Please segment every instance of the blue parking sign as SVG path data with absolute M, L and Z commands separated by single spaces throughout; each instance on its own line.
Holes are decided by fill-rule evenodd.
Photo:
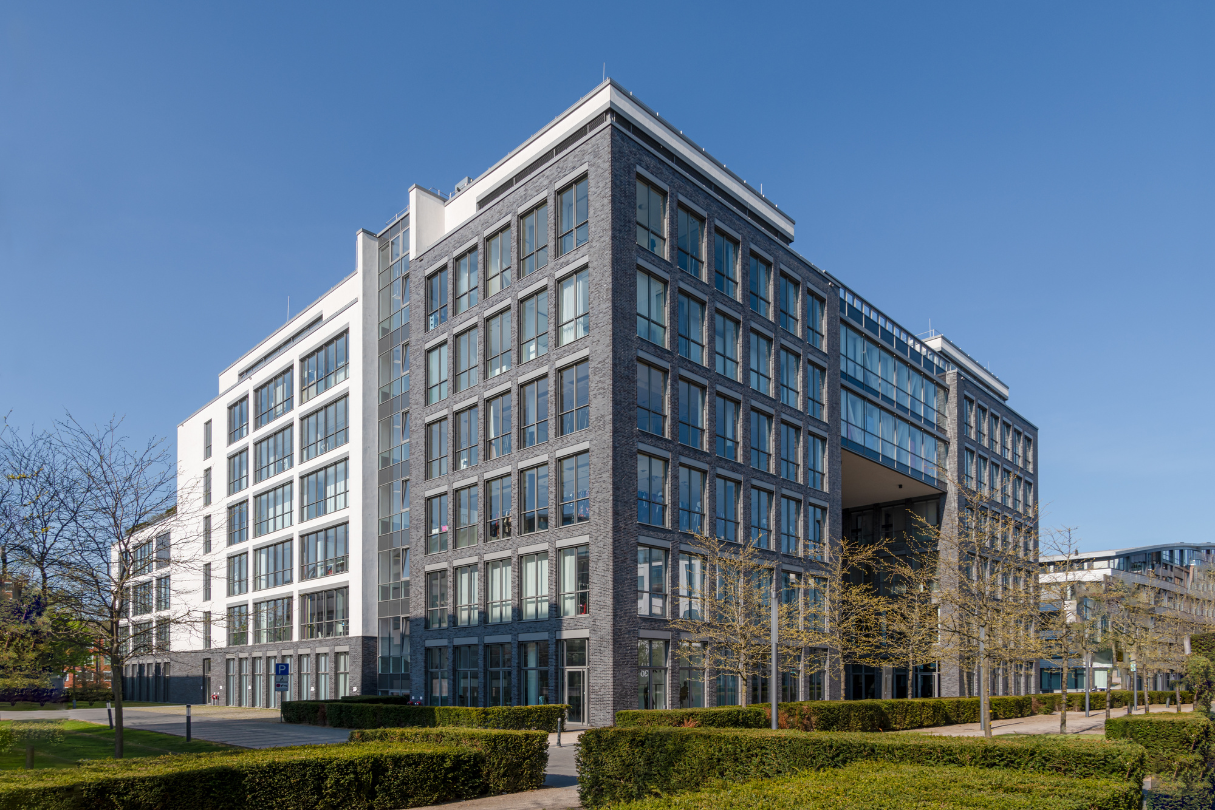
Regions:
M 274 668 L 274 692 L 289 692 L 289 677 L 290 665 L 287 663 L 275 663 Z

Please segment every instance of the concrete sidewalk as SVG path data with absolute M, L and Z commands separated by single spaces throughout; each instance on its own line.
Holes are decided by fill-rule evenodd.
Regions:
M 992 721 L 992 736 L 1019 734 L 1026 735 L 1059 733 L 1060 714 L 1056 712 L 1052 714 Z M 1103 710 L 1093 710 L 1086 719 L 1083 710 L 1069 710 L 1067 716 L 1067 734 L 1104 734 L 1105 714 Z M 946 726 L 911 730 L 899 733 L 927 734 L 945 736 L 984 736 L 978 722 Z M 1164 704 L 1152 704 L 1151 714 L 1177 711 L 1175 707 L 1166 708 Z M 1126 708 L 1115 708 L 1111 710 L 1111 718 L 1126 716 Z M 1182 706 L 1182 713 L 1192 711 L 1192 705 L 1186 704 Z M 1141 706 L 1134 714 L 1138 716 L 1145 714 Z

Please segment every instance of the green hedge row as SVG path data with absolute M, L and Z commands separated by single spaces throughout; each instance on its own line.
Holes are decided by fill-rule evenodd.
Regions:
M 1149 773 L 1174 778 L 1203 775 L 1209 768 L 1212 742 L 1212 724 L 1206 716 L 1200 713 L 1167 713 L 1114 717 L 1105 723 L 1105 736 L 1110 739 L 1128 740 L 1142 745 L 1147 751 Z
M 282 716 L 286 722 L 349 728 L 448 727 L 556 731 L 558 719 L 564 716 L 568 708 L 564 703 L 537 706 L 476 708 L 458 707 L 429 707 L 343 701 L 290 701 L 283 703 Z
M 857 763 L 834 770 L 716 788 L 668 797 L 656 797 L 614 806 L 616 810 L 800 810 L 811 807 L 821 810 L 851 810 L 880 807 L 889 810 L 960 807 L 976 810 L 1134 810 L 1139 807 L 1140 786 L 1113 779 L 1078 779 L 1042 774 L 1031 774 L 963 767 L 900 765 L 881 763 Z
M 844 701 L 804 701 L 778 704 L 778 724 L 780 728 L 794 728 L 806 731 L 894 731 L 979 722 L 980 698 L 922 698 L 907 699 Z M 770 707 L 762 706 L 667 710 L 623 710 L 616 713 L 616 725 L 622 727 L 768 728 L 770 724 Z M 1058 711 L 1064 701 L 1061 693 L 1022 696 L 994 696 L 990 698 L 992 718 L 997 720 L 1024 717 Z M 1131 704 L 1133 694 L 1129 691 L 1112 691 L 1110 698 L 1112 708 Z M 1068 693 L 1068 710 L 1083 711 L 1084 693 Z M 1105 693 L 1092 692 L 1090 696 L 1090 708 L 1095 711 L 1105 709 Z M 1150 692 L 1152 699 L 1163 704 L 1165 697 L 1174 697 L 1172 692 Z M 1192 701 L 1192 693 L 1182 692 L 1183 702 Z
M 479 751 L 484 757 L 482 776 L 486 794 L 509 793 L 537 789 L 543 786 L 548 759 L 548 734 L 541 731 L 504 731 L 464 728 L 386 728 L 351 731 L 350 743 L 380 742 L 454 745 Z
M 343 744 L 112 761 L 85 765 L 75 769 L 0 773 L 0 810 L 94 810 L 101 807 L 134 810 L 323 810 L 412 807 L 474 797 L 487 791 L 482 776 L 484 754 L 471 749 L 432 745 L 370 744 L 355 746 Z
M 864 760 L 921 764 L 979 766 L 1087 778 L 1091 777 L 1128 780 L 1138 787 L 1145 772 L 1145 751 L 1140 745 L 1094 737 L 998 737 L 994 739 L 932 736 L 749 730 L 649 728 L 595 728 L 581 733 L 577 756 L 581 800 L 589 807 L 699 789 L 715 780 L 734 782 L 791 775 L 804 771 L 838 767 Z

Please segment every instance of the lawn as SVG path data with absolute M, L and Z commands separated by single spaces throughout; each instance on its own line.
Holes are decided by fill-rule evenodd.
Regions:
M 63 723 L 64 739 L 56 744 L 42 744 L 36 747 L 34 765 L 35 769 L 72 767 L 81 759 L 111 759 L 113 751 L 114 731 L 104 725 L 69 720 Z M 229 746 L 197 740 L 187 743 L 183 737 L 142 730 L 126 729 L 124 733 L 124 758 L 149 757 L 180 753 L 196 753 L 230 750 Z M 24 749 L 0 753 L 0 770 L 19 770 L 24 768 Z
M 32 711 L 48 711 L 71 710 L 71 703 L 49 703 L 42 705 L 35 702 L 18 701 L 14 705 L 7 702 L 0 702 L 0 717 L 6 713 Z M 176 705 L 166 703 L 125 701 L 123 704 L 124 708 L 135 708 L 155 706 Z M 105 708 L 105 701 L 98 701 L 91 704 L 81 701 L 77 703 L 77 709 L 92 708 Z

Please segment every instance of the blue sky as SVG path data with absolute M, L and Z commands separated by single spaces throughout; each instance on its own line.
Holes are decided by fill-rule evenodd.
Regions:
M 1086 548 L 1214 539 L 1202 505 L 1212 469 L 1211 321 L 1215 154 L 1212 148 L 1215 6 L 1209 3 L 1094 3 L 500 4 L 78 4 L 11 1 L 0 7 L 0 316 L 8 346 L 0 365 L 0 410 L 20 425 L 44 425 L 66 409 L 89 421 L 126 413 L 132 437 L 173 436 L 178 422 L 216 394 L 216 373 L 286 319 L 288 294 L 298 309 L 353 269 L 355 229 L 378 229 L 405 204 L 410 183 L 450 190 L 460 177 L 477 175 L 599 82 L 603 68 L 797 219 L 796 248 L 916 333 L 935 326 L 1012 386 L 1011 404 L 1040 427 L 1040 488 L 1049 524 L 1076 526 Z

